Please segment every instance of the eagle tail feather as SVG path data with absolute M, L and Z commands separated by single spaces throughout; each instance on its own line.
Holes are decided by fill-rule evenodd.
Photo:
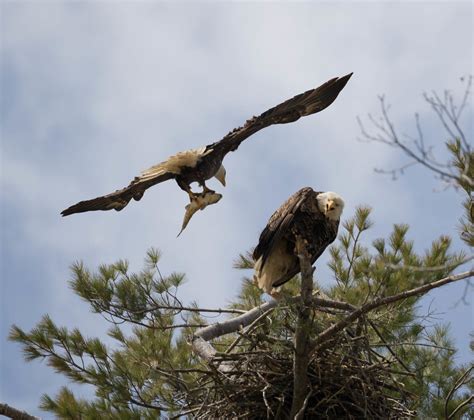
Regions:
M 280 285 L 286 282 L 286 279 L 293 268 L 295 261 L 295 257 L 287 252 L 286 251 L 286 244 L 282 241 L 276 246 L 265 261 L 264 261 L 262 256 L 256 261 L 254 266 L 255 272 L 254 277 L 254 281 L 258 286 L 262 290 L 269 294 L 270 294 L 278 289 L 274 285 Z

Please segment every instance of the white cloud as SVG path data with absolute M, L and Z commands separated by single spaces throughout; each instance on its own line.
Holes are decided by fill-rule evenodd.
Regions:
M 241 275 L 230 268 L 233 258 L 254 244 L 269 215 L 292 193 L 304 185 L 339 191 L 349 202 L 347 215 L 359 203 L 374 205 L 378 234 L 387 234 L 391 223 L 409 220 L 419 238 L 432 238 L 431 225 L 458 206 L 439 202 L 426 186 L 407 178 L 395 184 L 373 174 L 373 166 L 391 167 L 401 162 L 393 150 L 357 142 L 358 131 L 355 116 L 378 111 L 377 94 L 386 93 L 392 108 L 393 119 L 405 129 L 415 111 L 422 109 L 421 91 L 451 87 L 458 77 L 470 71 L 472 63 L 472 4 L 323 3 L 200 4 L 136 3 L 2 3 L 2 88 L 8 108 L 2 111 L 2 182 L 7 193 L 2 199 L 11 243 L 7 254 L 34 256 L 48 266 L 37 279 L 50 294 L 48 301 L 37 302 L 33 310 L 20 305 L 25 286 L 17 288 L 4 305 L 27 312 L 60 314 L 68 307 L 76 309 L 64 315 L 64 324 L 82 325 L 83 309 L 65 285 L 66 266 L 75 259 L 83 259 L 91 267 L 120 258 L 130 258 L 133 268 L 140 269 L 145 250 L 152 245 L 162 248 L 164 271 L 185 271 L 189 280 L 183 290 L 184 300 L 195 299 L 205 305 L 221 305 L 235 296 Z M 355 75 L 330 109 L 290 125 L 269 128 L 255 135 L 226 159 L 229 184 L 220 203 L 197 214 L 181 237 L 176 239 L 187 198 L 171 181 L 148 191 L 140 203 L 132 203 L 122 213 L 102 212 L 59 218 L 59 211 L 76 201 L 107 193 L 128 183 L 139 171 L 177 151 L 215 141 L 247 119 L 286 98 L 353 70 Z M 21 400 L 20 404 L 34 412 L 41 391 Z M 87 328 L 93 334 L 103 331 L 88 317 Z M 457 215 L 442 223 L 440 230 L 454 225 Z M 7 356 L 18 361 L 22 357 L 10 348 Z

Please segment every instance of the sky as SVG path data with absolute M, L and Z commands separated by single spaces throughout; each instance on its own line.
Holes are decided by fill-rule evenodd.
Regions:
M 18 345 L 7 341 L 8 330 L 13 323 L 29 331 L 46 312 L 61 325 L 80 328 L 89 336 L 103 336 L 106 326 L 69 288 L 70 265 L 79 259 L 91 268 L 125 258 L 134 270 L 140 270 L 147 249 L 153 246 L 162 250 L 161 272 L 185 272 L 187 280 L 180 293 L 184 303 L 193 300 L 204 306 L 224 306 L 236 296 L 244 274 L 231 268 L 236 256 L 254 246 L 270 215 L 286 198 L 303 186 L 339 192 L 347 202 L 343 220 L 352 216 L 358 204 L 371 205 L 375 224 L 365 240 L 389 235 L 394 223 L 408 223 L 417 250 L 423 251 L 441 234 L 457 235 L 456 225 L 462 213 L 459 193 L 445 189 L 428 171 L 414 167 L 396 181 L 373 172 L 375 167 L 391 169 L 407 162 L 397 149 L 361 142 L 356 118 L 379 112 L 378 95 L 384 94 L 391 105 L 390 114 L 401 133 L 415 134 L 414 114 L 418 112 L 428 139 L 442 157 L 446 136 L 421 93 L 448 89 L 459 98 L 463 91 L 459 78 L 473 73 L 473 6 L 471 2 L 205 2 L 52 2 L 0 1 L 1 157 L 0 401 L 48 419 L 52 416 L 37 409 L 42 393 L 54 394 L 68 381 L 41 362 L 25 363 Z M 171 181 L 148 190 L 143 199 L 120 212 L 95 212 L 60 218 L 60 211 L 78 201 L 109 193 L 128 184 L 136 174 L 176 152 L 214 142 L 251 117 L 288 98 L 349 72 L 355 73 L 334 104 L 323 112 L 286 125 L 270 127 L 257 133 L 226 157 L 227 188 L 212 180 L 209 185 L 225 196 L 219 203 L 196 214 L 183 234 L 177 238 L 188 197 Z M 437 322 L 451 324 L 460 362 L 469 361 L 468 341 L 473 325 L 472 307 L 458 302 L 465 285 L 453 284 L 425 296 L 421 310 L 435 309 Z M 472 139 L 472 103 L 462 124 Z M 319 282 L 330 286 L 334 280 L 324 270 Z M 454 241 L 455 249 L 463 249 L 459 240 Z

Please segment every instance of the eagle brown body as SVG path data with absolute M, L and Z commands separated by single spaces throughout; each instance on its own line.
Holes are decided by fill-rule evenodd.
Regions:
M 161 163 L 150 168 L 137 177 L 126 187 L 107 195 L 88 200 L 82 201 L 62 211 L 62 216 L 89 211 L 114 209 L 120 211 L 129 203 L 132 198 L 137 201 L 141 199 L 146 189 L 154 185 L 174 178 L 180 188 L 187 192 L 193 202 L 194 195 L 190 186 L 194 181 L 203 187 L 203 192 L 209 191 L 205 184 L 207 180 L 215 176 L 225 185 L 225 171 L 222 165 L 223 160 L 227 153 L 236 150 L 243 141 L 256 132 L 271 125 L 291 123 L 304 116 L 310 115 L 321 111 L 330 105 L 345 86 L 352 74 L 352 73 L 340 78 L 334 78 L 316 88 L 298 95 L 270 109 L 258 116 L 250 119 L 242 126 L 231 131 L 221 140 L 203 147 L 178 153 Z
M 271 217 L 267 225 L 260 235 L 259 242 L 253 253 L 253 258 L 255 262 L 255 274 L 254 278 L 259 287 L 271 295 L 279 287 L 291 279 L 300 272 L 299 260 L 295 252 L 296 239 L 299 235 L 305 242 L 312 264 L 318 259 L 327 247 L 336 239 L 339 225 L 339 219 L 344 203 L 342 199 L 334 193 L 327 193 L 317 192 L 308 186 L 293 194 Z M 329 201 L 332 203 L 322 210 L 321 207 L 325 205 L 321 197 L 327 194 L 333 194 L 338 199 Z

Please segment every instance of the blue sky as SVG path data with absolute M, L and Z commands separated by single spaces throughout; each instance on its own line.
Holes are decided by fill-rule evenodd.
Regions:
M 461 215 L 460 196 L 452 190 L 443 191 L 441 185 L 422 169 L 413 169 L 396 182 L 374 173 L 373 167 L 392 168 L 406 161 L 397 150 L 357 141 L 359 131 L 355 117 L 378 112 L 377 95 L 384 94 L 392 105 L 391 116 L 402 132 L 414 133 L 413 116 L 417 111 L 435 149 L 443 154 L 444 133 L 422 98 L 422 91 L 450 89 L 459 95 L 463 91 L 458 77 L 472 73 L 472 47 L 473 7 L 471 2 L 395 2 L 275 3 L 41 2 L 5 1 L 1 2 L 1 218 L 0 401 L 49 418 L 37 408 L 42 392 L 54 394 L 66 381 L 41 362 L 25 364 L 18 346 L 5 340 L 12 322 L 30 330 L 45 312 L 65 326 L 78 326 L 90 336 L 102 335 L 105 327 L 68 288 L 69 264 L 81 259 L 90 267 L 127 257 L 134 269 L 140 269 L 145 251 L 153 245 L 163 251 L 162 270 L 186 272 L 188 280 L 181 293 L 184 301 L 196 300 L 204 306 L 221 306 L 236 296 L 243 274 L 232 269 L 233 258 L 254 245 L 270 214 L 292 193 L 304 186 L 339 192 L 346 200 L 345 218 L 350 217 L 358 204 L 372 205 L 375 226 L 367 239 L 388 235 L 394 223 L 406 222 L 413 226 L 409 234 L 420 251 L 429 247 L 432 239 L 445 232 L 455 236 L 457 221 Z M 178 151 L 214 142 L 250 117 L 294 95 L 352 71 L 354 76 L 335 103 L 323 112 L 289 125 L 268 128 L 252 137 L 225 160 L 228 187 L 212 184 L 225 196 L 218 204 L 198 213 L 177 240 L 187 196 L 172 182 L 150 189 L 140 203 L 133 203 L 121 212 L 98 212 L 61 218 L 58 212 L 75 202 L 107 193 L 127 184 L 138 172 Z M 464 291 L 462 283 L 429 294 L 423 302 L 436 310 L 439 322 L 451 322 L 461 362 L 469 360 L 468 335 L 472 328 L 472 306 L 454 305 Z M 471 105 L 464 124 L 472 139 L 472 111 Z M 320 278 L 322 284 L 331 284 L 331 278 Z

